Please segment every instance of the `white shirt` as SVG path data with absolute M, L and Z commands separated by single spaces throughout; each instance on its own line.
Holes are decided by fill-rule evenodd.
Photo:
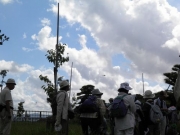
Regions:
M 13 102 L 11 94 L 11 90 L 7 87 L 5 87 L 0 94 L 0 104 L 5 105 L 6 105 L 6 101 L 10 100 L 8 101 L 10 101 L 10 106 L 13 107 Z

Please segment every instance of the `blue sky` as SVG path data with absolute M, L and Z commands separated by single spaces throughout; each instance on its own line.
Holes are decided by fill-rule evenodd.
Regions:
M 77 93 L 83 85 L 91 84 L 98 88 L 104 93 L 103 97 L 107 102 L 110 97 L 115 97 L 117 94 L 117 90 L 121 82 L 129 82 L 133 89 L 132 94 L 138 93 L 142 94 L 142 72 L 144 75 L 145 85 L 145 89 L 151 89 L 154 93 L 168 87 L 163 81 L 164 77 L 162 74 L 166 72 L 170 72 L 172 66 L 179 63 L 179 59 L 180 47 L 179 48 L 180 27 L 179 23 L 180 19 L 179 7 L 180 3 L 174 0 L 149 0 L 145 1 L 141 0 L 120 0 L 116 1 L 102 0 L 83 1 L 77 0 L 60 0 L 60 24 L 59 43 L 67 43 L 65 53 L 69 55 L 70 61 L 62 66 L 58 71 L 59 76 L 63 75 L 65 79 L 69 79 L 71 65 L 73 61 L 73 65 L 72 93 Z M 13 0 L 0 0 L 0 26 L 1 34 L 3 33 L 10 37 L 10 41 L 5 41 L 0 48 L 0 70 L 6 69 L 9 70 L 5 80 L 10 77 L 16 79 L 17 85 L 12 93 L 14 100 L 14 106 L 17 107 L 18 102 L 25 101 L 24 108 L 36 110 L 39 108 L 42 110 L 50 110 L 49 104 L 46 103 L 46 95 L 41 88 L 44 83 L 39 80 L 39 74 L 46 75 L 53 81 L 53 64 L 48 62 L 45 56 L 47 50 L 55 48 L 57 31 L 57 0 L 47 0 L 39 1 L 33 0 L 29 1 Z

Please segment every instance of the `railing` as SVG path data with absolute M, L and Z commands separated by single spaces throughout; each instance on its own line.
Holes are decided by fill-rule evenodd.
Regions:
M 34 122 L 41 121 L 45 121 L 47 118 L 48 117 L 52 116 L 52 112 L 50 111 L 30 111 L 26 110 L 22 115 L 21 117 L 17 117 L 17 110 L 13 110 L 14 118 L 13 116 L 13 121 L 21 121 Z

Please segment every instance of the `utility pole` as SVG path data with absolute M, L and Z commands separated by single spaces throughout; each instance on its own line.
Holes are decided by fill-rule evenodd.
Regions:
M 142 77 L 143 89 L 143 96 L 144 94 L 144 81 L 143 74 L 142 72 Z
M 54 85 L 55 83 L 54 87 L 55 86 L 54 90 L 55 88 L 55 92 L 57 92 L 57 79 L 58 65 L 58 52 L 59 38 L 59 2 L 58 4 L 58 8 L 57 21 L 57 41 L 55 49 L 56 49 L 56 57 L 55 61 L 54 74 Z
M 71 70 L 70 83 L 70 90 L 69 95 L 69 99 L 70 101 L 71 93 L 71 85 L 72 77 L 72 73 L 73 61 L 71 66 Z

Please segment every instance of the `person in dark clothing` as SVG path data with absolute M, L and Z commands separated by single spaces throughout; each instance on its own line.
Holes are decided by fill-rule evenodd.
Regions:
M 145 121 L 144 125 L 145 127 L 145 131 L 148 131 L 149 133 L 149 135 L 160 135 L 160 125 L 158 124 L 154 124 L 150 119 L 150 111 L 151 107 L 148 103 L 152 104 L 153 106 L 154 102 L 153 99 L 155 98 L 155 94 L 153 94 L 151 90 L 146 90 L 144 95 L 143 97 L 145 100 L 145 102 L 142 108 L 144 115 Z
M 141 102 L 138 100 L 135 101 L 136 106 L 136 110 L 135 115 L 136 124 L 135 128 L 134 135 L 144 135 L 144 131 L 145 130 L 144 126 L 145 128 L 144 123 L 145 123 L 144 114 L 143 114 Z
M 104 121 L 104 116 L 106 112 L 106 108 L 104 102 L 101 98 L 101 96 L 104 94 L 100 92 L 99 89 L 95 89 L 91 91 L 92 95 L 96 97 L 96 98 L 95 102 L 98 108 L 98 111 L 96 112 L 82 112 L 80 115 L 81 124 L 83 133 L 83 135 L 89 135 L 89 131 L 90 131 L 90 135 L 100 135 L 104 134 L 102 132 Z M 91 129 L 89 130 L 88 131 L 88 126 Z
M 113 100 L 113 98 L 110 98 L 109 101 L 109 106 L 107 107 L 108 113 L 109 123 L 110 125 L 111 135 L 114 135 L 114 118 L 112 116 L 110 111 Z
M 158 98 L 154 100 L 154 104 L 158 105 L 160 108 L 162 112 L 163 116 L 163 120 L 161 122 L 160 127 L 160 131 L 161 135 L 165 135 L 166 133 L 165 132 L 167 123 L 167 119 L 166 121 L 167 117 L 168 111 L 165 99 L 168 97 L 167 93 L 165 91 L 161 91 L 159 94 L 159 97 Z

